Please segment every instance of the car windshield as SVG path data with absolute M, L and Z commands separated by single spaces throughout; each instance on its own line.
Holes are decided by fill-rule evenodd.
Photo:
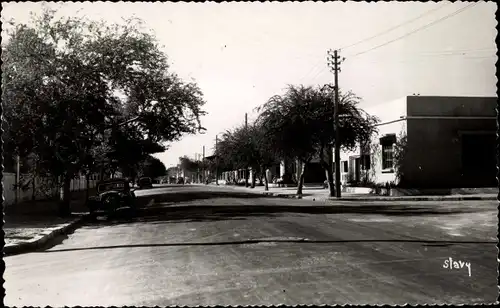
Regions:
M 123 182 L 114 182 L 110 183 L 107 183 L 99 185 L 98 190 L 101 192 L 113 190 L 124 190 L 125 188 L 125 183 Z

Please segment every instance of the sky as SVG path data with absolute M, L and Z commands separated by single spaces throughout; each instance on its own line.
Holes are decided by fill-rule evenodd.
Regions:
M 41 12 L 43 5 L 58 9 L 58 14 L 70 16 L 86 16 L 91 19 L 121 22 L 123 18 L 135 16 L 143 20 L 148 28 L 153 30 L 169 59 L 171 70 L 187 81 L 194 80 L 203 92 L 206 103 L 203 109 L 209 113 L 202 118 L 202 124 L 207 130 L 205 134 L 185 136 L 181 141 L 170 144 L 167 152 L 155 154 L 167 167 L 177 165 L 179 156 L 201 154 L 205 145 L 205 155 L 212 155 L 216 135 L 244 123 L 246 112 L 250 121 L 256 118 L 255 108 L 263 104 L 273 95 L 281 94 L 288 84 L 320 85 L 333 82 L 333 75 L 327 65 L 327 50 L 340 49 L 339 55 L 346 58 L 339 74 L 339 87 L 345 91 L 350 90 L 362 98 L 360 107 L 367 108 L 412 94 L 452 96 L 496 96 L 496 28 L 495 12 L 498 6 L 493 2 L 442 2 L 404 2 L 260 2 L 230 3 L 114 3 L 110 2 L 58 3 L 25 2 L 21 3 L 2 3 L 2 18 L 12 18 L 21 22 L 28 22 L 30 12 Z

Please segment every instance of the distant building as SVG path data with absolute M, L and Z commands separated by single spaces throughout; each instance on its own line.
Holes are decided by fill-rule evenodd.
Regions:
M 357 184 L 369 182 L 381 183 L 394 182 L 406 187 L 417 188 L 458 188 L 493 187 L 497 186 L 496 175 L 496 167 L 497 97 L 450 97 L 428 96 L 409 96 L 401 99 L 378 105 L 365 110 L 370 114 L 378 117 L 382 121 L 377 125 L 378 134 L 354 152 L 341 152 L 341 176 L 343 184 Z M 398 149 L 404 149 L 404 155 L 398 155 Z

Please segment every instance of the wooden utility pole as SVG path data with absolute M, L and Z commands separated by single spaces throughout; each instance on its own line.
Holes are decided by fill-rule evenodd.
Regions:
M 334 140 L 335 167 L 335 193 L 337 198 L 341 198 L 341 188 L 340 181 L 341 183 L 340 170 L 340 144 L 339 121 L 339 93 L 338 76 L 338 72 L 341 71 L 340 66 L 340 58 L 337 50 L 333 50 L 333 58 L 329 58 L 330 62 L 328 63 L 334 74 L 335 97 L 334 104 L 334 130 L 335 136 Z M 331 50 L 327 53 L 332 57 Z
M 20 197 L 20 156 L 18 155 L 16 155 L 16 165 L 15 184 L 15 203 L 16 205 L 19 201 Z
M 216 168 L 215 173 L 216 181 L 216 185 L 220 185 L 218 183 L 218 166 L 219 162 L 218 157 L 218 153 L 217 149 L 218 143 L 218 135 L 216 135 L 215 144 L 215 152 Z
M 196 170 L 196 180 L 199 184 L 201 182 L 201 178 L 199 164 Z M 198 157 L 199 157 L 198 153 L 195 153 L 194 156 L 194 160 L 195 162 L 198 161 Z M 195 181 L 193 178 L 192 180 L 193 184 Z
M 205 158 L 205 146 L 203 146 L 203 151 L 201 163 L 202 165 L 202 181 L 205 182 L 206 182 L 206 171 L 203 164 L 204 164 Z
M 245 187 L 248 187 L 249 172 L 249 168 L 247 166 L 245 169 Z M 248 128 L 248 120 L 247 113 L 245 113 L 245 130 L 249 129 Z

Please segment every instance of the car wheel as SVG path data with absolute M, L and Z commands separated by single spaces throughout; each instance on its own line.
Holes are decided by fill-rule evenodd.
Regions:
M 88 219 L 91 221 L 97 221 L 97 213 L 95 211 L 91 210 L 89 214 Z
M 106 197 L 102 200 L 103 206 L 108 212 L 113 213 L 117 209 L 119 201 L 117 197 L 118 196 L 110 195 Z

